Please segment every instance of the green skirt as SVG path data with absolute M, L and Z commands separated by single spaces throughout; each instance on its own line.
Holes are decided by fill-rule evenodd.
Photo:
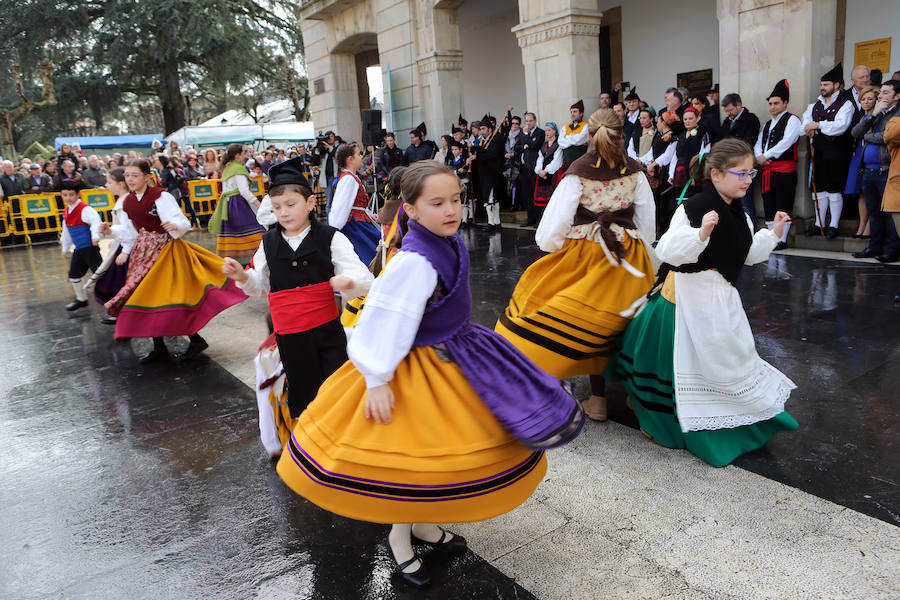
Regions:
M 673 356 L 676 306 L 656 292 L 638 316 L 632 321 L 618 340 L 617 350 L 611 358 L 604 376 L 609 381 L 622 382 L 628 392 L 641 429 L 654 440 L 669 448 L 685 448 L 708 464 L 717 467 L 726 466 L 742 454 L 761 448 L 776 432 L 796 430 L 800 425 L 785 411 L 768 420 L 734 428 L 725 429 L 683 432 L 677 420 L 674 384 L 674 363 Z

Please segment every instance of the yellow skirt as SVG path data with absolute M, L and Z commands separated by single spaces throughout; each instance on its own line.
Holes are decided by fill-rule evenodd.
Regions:
M 365 418 L 364 405 L 366 386 L 364 378 L 349 361 L 323 383 L 316 398 L 301 415 L 276 469 L 284 481 L 296 492 L 324 509 L 350 518 L 377 523 L 460 522 L 485 520 L 511 510 L 529 498 L 547 470 L 544 453 L 530 451 L 509 435 L 482 402 L 455 363 L 441 361 L 431 347 L 415 347 L 398 367 L 390 384 L 396 402 L 390 425 L 379 424 Z
M 633 316 L 634 307 L 650 290 L 654 282 L 652 264 L 643 243 L 627 235 L 624 244 L 627 252 L 625 260 L 644 276 L 639 277 L 607 258 L 601 245 L 586 239 L 567 239 L 560 250 L 547 255 L 532 264 L 520 278 L 509 304 L 495 326 L 495 331 L 505 337 L 530 359 L 547 372 L 559 378 L 603 373 L 618 336 L 625 328 Z

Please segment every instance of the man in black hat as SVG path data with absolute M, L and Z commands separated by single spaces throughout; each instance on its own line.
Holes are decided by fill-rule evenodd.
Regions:
M 486 210 L 488 223 L 488 231 L 492 232 L 500 229 L 500 206 L 506 195 L 503 173 L 505 158 L 505 144 L 511 125 L 512 114 L 508 111 L 498 130 L 492 126 L 491 117 L 487 115 L 480 121 L 481 137 L 479 144 L 472 147 L 478 183 L 478 197 L 484 204 Z
M 636 87 L 635 85 L 624 98 L 624 103 L 626 111 L 623 126 L 623 138 L 626 143 L 633 137 L 636 129 L 640 130 L 639 120 L 640 110 L 640 98 L 636 92 Z
M 756 161 L 762 168 L 761 189 L 767 227 L 771 230 L 774 226 L 774 216 L 780 210 L 792 216 L 797 182 L 797 142 L 803 131 L 802 123 L 798 117 L 788 112 L 787 107 L 790 97 L 788 80 L 782 79 L 775 86 L 767 100 L 771 117 L 760 133 L 754 146 Z M 787 237 L 791 223 L 787 222 L 776 251 L 787 248 Z
M 570 107 L 570 114 L 572 121 L 567 124 L 562 132 L 559 139 L 559 145 L 563 150 L 563 171 L 565 171 L 572 162 L 586 153 L 590 140 L 587 123 L 583 120 L 584 112 L 584 101 L 580 99 Z
M 823 229 L 828 238 L 836 238 L 843 205 L 842 193 L 845 187 L 851 151 L 851 143 L 848 133 L 854 114 L 854 107 L 851 94 L 842 93 L 843 81 L 842 63 L 838 64 L 822 76 L 820 82 L 820 97 L 807 107 L 802 119 L 805 134 L 809 137 L 812 152 L 814 156 L 813 165 L 814 201 L 817 208 L 816 217 L 807 232 L 809 236 L 818 235 Z M 830 222 L 826 226 L 826 213 L 831 210 Z
M 467 120 L 462 117 L 461 112 L 458 117 L 458 121 L 457 124 L 462 131 L 464 139 L 468 138 L 469 134 L 469 124 Z

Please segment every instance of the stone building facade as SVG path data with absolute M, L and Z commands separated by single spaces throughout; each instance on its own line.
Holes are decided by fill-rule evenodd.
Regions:
M 629 80 L 647 102 L 659 108 L 665 88 L 676 84 L 676 73 L 708 69 L 724 93 L 737 91 L 746 105 L 764 121 L 767 117 L 765 97 L 779 78 L 789 78 L 792 94 L 791 111 L 801 113 L 817 94 L 819 76 L 839 60 L 844 60 L 848 82 L 854 56 L 844 56 L 855 40 L 845 39 L 845 31 L 863 32 L 870 39 L 891 36 L 890 24 L 900 22 L 900 3 L 883 0 L 681 0 L 674 4 L 654 0 L 462 0 L 303 0 L 300 11 L 311 92 L 311 111 L 316 130 L 333 129 L 346 138 L 359 139 L 361 129 L 360 110 L 369 107 L 365 68 L 379 64 L 383 78 L 387 128 L 397 131 L 401 145 L 405 145 L 405 132 L 424 121 L 432 138 L 446 131 L 461 112 L 470 120 L 488 111 L 500 116 L 510 104 L 518 115 L 527 110 L 537 113 L 539 121 L 567 122 L 569 104 L 582 97 L 589 112 L 596 107 L 599 91 L 612 81 Z M 872 16 L 870 7 L 876 5 L 880 14 Z

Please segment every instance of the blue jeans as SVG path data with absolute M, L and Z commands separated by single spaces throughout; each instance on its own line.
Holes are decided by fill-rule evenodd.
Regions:
M 900 254 L 900 240 L 892 218 L 881 210 L 882 199 L 888 177 L 888 171 L 878 171 L 866 169 L 863 173 L 861 189 L 864 196 L 866 206 L 869 216 L 870 232 L 871 236 L 869 241 L 868 250 L 886 254 Z

